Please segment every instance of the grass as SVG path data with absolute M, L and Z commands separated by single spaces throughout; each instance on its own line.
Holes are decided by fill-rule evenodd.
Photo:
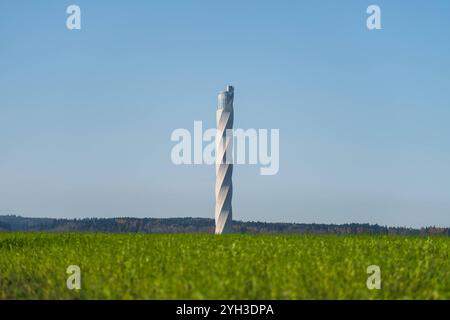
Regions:
M 218 236 L 210 235 L 92 234 L 0 233 L 0 299 L 450 299 L 450 238 L 446 237 L 346 236 L 320 236 L 232 235 Z M 67 277 L 66 270 L 69 265 L 77 265 L 81 268 L 82 290 L 68 290 L 66 286 Z M 367 276 L 366 270 L 369 265 L 377 265 L 381 267 L 382 290 L 369 290 L 366 285 Z

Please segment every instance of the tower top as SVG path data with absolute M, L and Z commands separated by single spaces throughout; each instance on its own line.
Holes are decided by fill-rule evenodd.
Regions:
M 231 85 L 227 85 L 225 88 L 225 90 L 219 92 L 219 94 L 232 93 L 234 93 L 234 87 Z
M 225 90 L 219 92 L 218 97 L 218 109 L 226 109 L 231 110 L 233 109 L 234 91 L 234 87 L 230 85 L 227 85 Z

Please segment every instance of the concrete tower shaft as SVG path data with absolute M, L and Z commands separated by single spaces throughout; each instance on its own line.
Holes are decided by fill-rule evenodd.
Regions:
M 233 170 L 232 157 L 232 148 L 233 136 L 232 132 L 234 112 L 233 113 L 234 90 L 233 86 L 227 86 L 225 91 L 221 91 L 218 96 L 218 107 L 216 113 L 217 130 L 216 141 L 216 177 L 215 194 L 216 198 L 215 215 L 215 233 L 218 234 L 226 233 L 231 231 L 232 217 L 232 174 Z

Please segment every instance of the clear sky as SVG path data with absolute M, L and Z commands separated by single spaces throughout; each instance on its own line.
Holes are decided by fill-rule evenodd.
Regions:
M 280 172 L 274 176 L 260 176 L 258 166 L 236 166 L 234 172 L 233 218 L 240 220 L 333 223 L 366 222 L 398 226 L 450 225 L 450 1 L 440 1 L 193 1 L 34 1 L 0 0 L 0 214 L 55 217 L 122 216 L 149 217 L 214 217 L 214 166 L 175 166 L 170 159 L 172 131 L 177 128 L 192 129 L 194 120 L 203 120 L 205 127 L 215 127 L 216 94 L 228 84 L 235 85 L 235 128 L 280 128 Z M 366 27 L 366 7 L 375 3 L 382 8 L 382 30 L 369 31 Z M 66 9 L 71 3 L 81 6 L 82 29 L 70 31 L 66 28 Z

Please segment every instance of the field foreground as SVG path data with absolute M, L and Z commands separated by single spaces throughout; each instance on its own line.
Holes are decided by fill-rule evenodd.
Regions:
M 450 299 L 450 237 L 362 236 L 323 236 L 227 235 L 223 236 L 186 234 L 168 235 L 138 234 L 84 234 L 0 233 L 0 299 Z M 69 265 L 79 265 L 81 272 L 81 290 L 68 290 L 66 283 L 69 276 L 66 272 Z M 367 267 L 371 265 L 378 265 L 381 270 L 381 290 L 368 290 L 366 283 L 368 276 Z

